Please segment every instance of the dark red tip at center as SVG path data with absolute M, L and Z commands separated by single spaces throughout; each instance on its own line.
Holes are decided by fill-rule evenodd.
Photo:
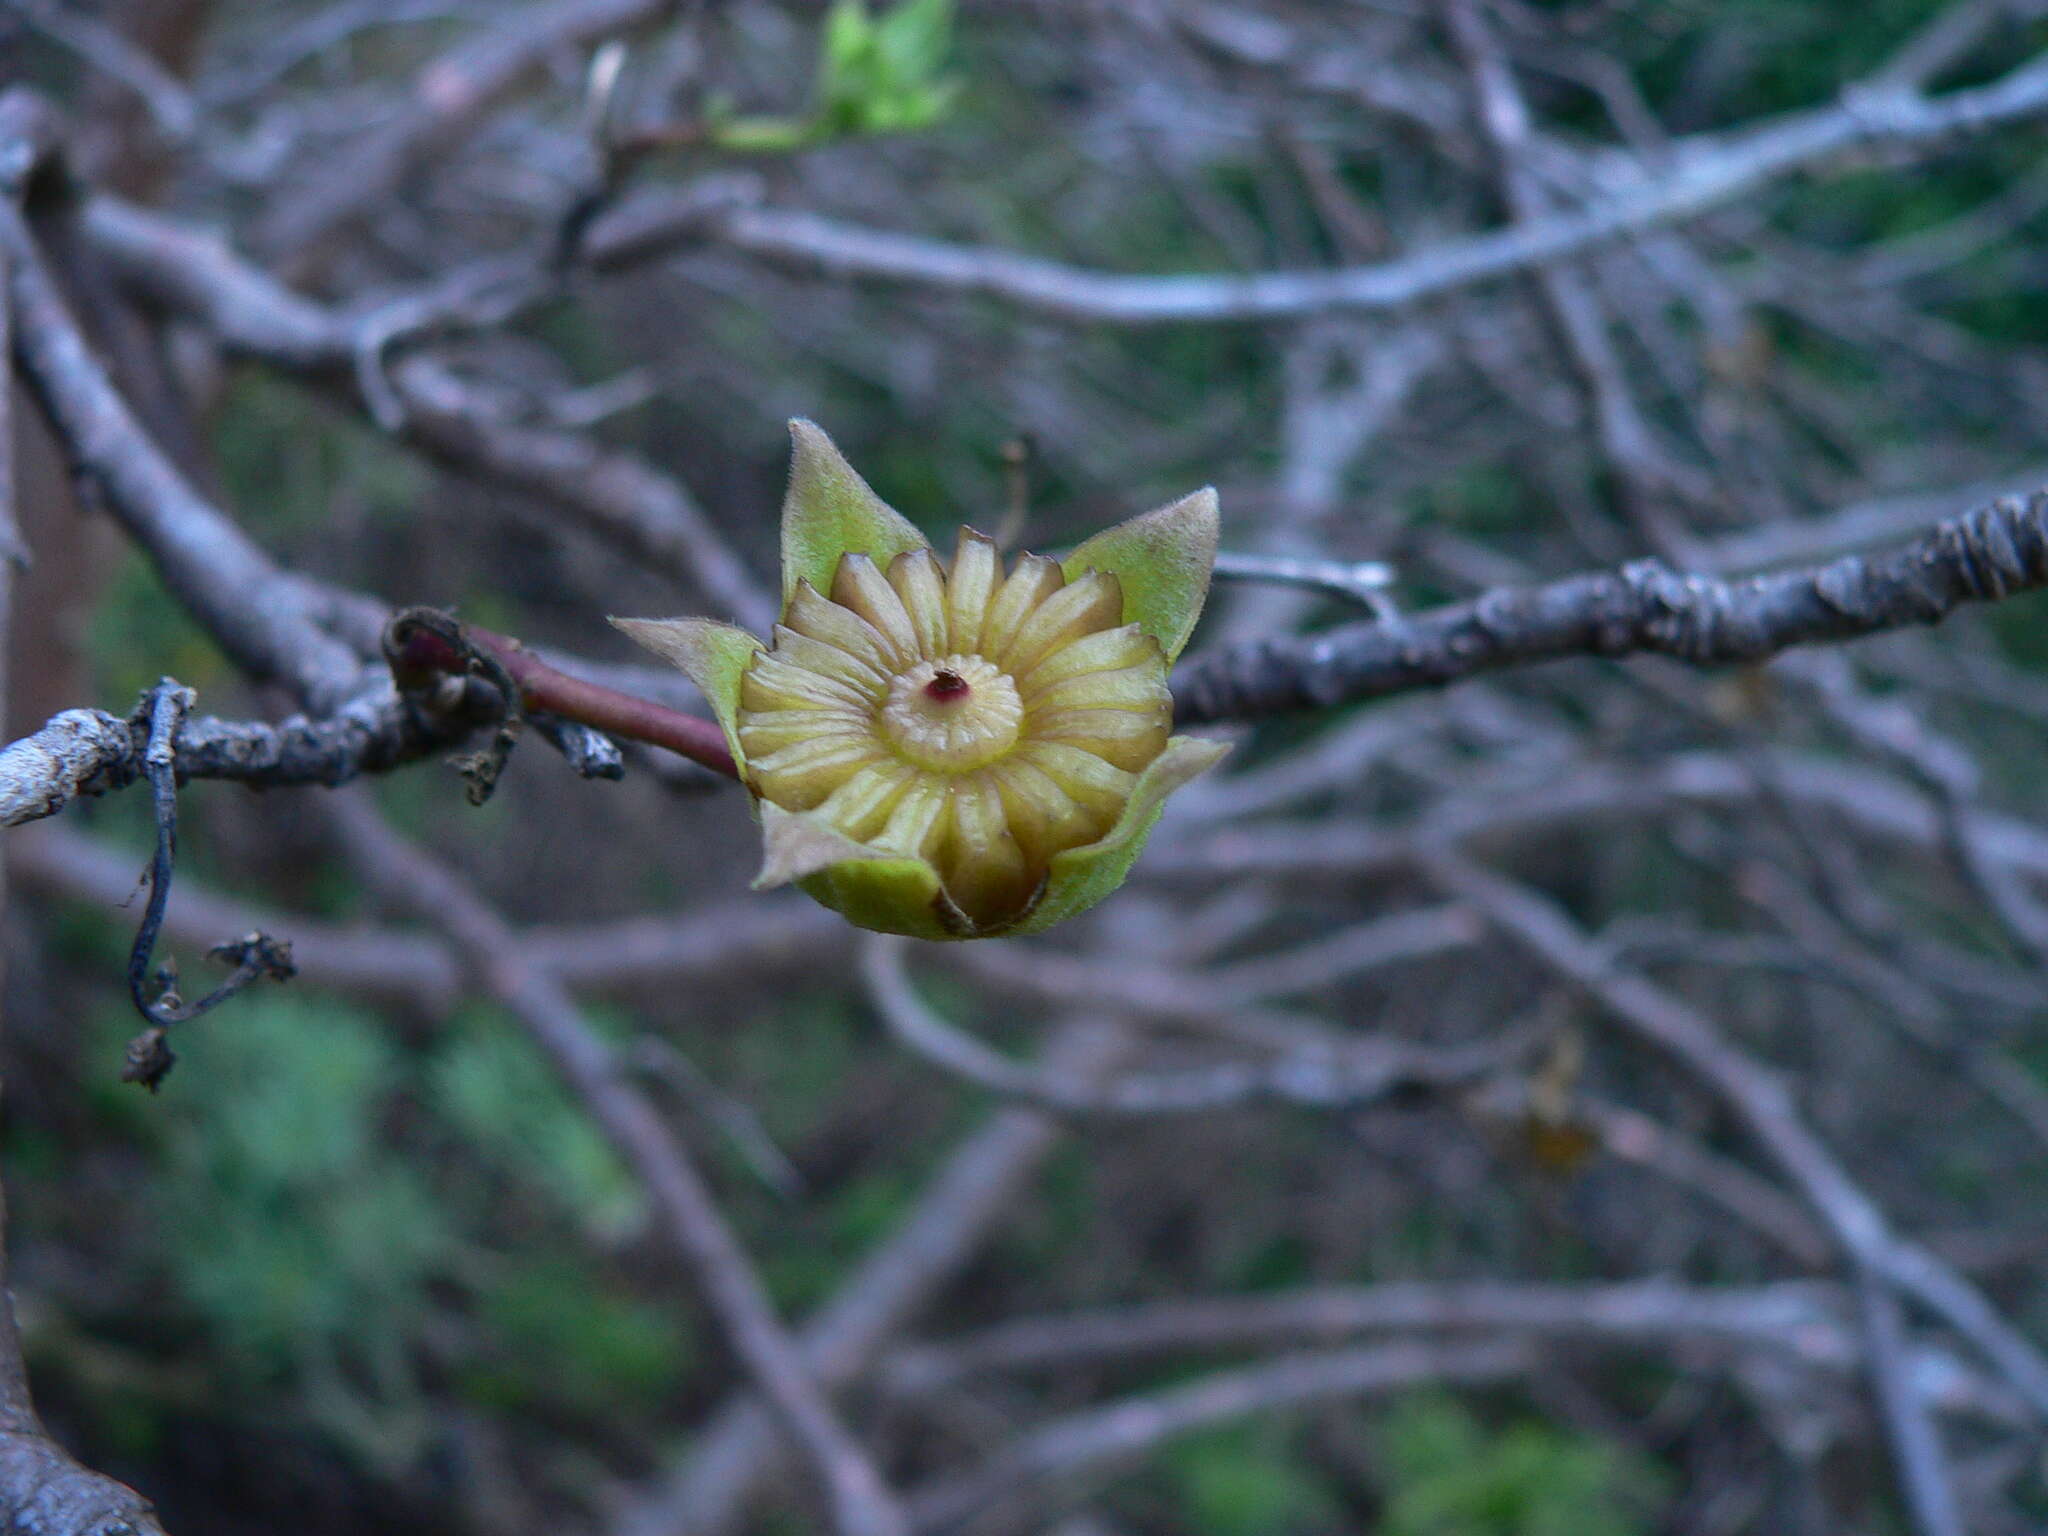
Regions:
M 970 693 L 970 684 L 957 673 L 949 670 L 938 670 L 925 686 L 925 693 L 931 699 L 944 702 L 958 699 Z

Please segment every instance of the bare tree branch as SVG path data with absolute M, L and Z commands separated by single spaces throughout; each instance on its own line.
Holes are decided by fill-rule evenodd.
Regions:
M 12 1294 L 7 1284 L 4 1248 L 0 1248 L 0 1536 L 165 1536 L 149 1502 L 123 1484 L 80 1466 L 50 1440 L 30 1401 Z M 0 1226 L 5 1224 L 5 1199 L 0 1197 Z
M 386 771 L 451 744 L 467 732 L 439 730 L 404 701 L 389 693 L 382 697 L 356 697 L 318 721 L 297 715 L 275 724 L 200 717 L 186 720 L 175 739 L 179 780 L 220 779 L 267 787 L 340 785 L 362 774 Z M 0 749 L 0 826 L 12 826 L 57 813 L 76 798 L 126 787 L 142 775 L 148 728 L 137 716 L 124 720 L 98 710 L 71 710 L 58 715 L 37 732 Z
M 632 455 L 577 433 L 508 420 L 442 362 L 424 355 L 402 358 L 386 372 L 380 358 L 376 374 L 395 395 L 396 430 L 438 462 L 458 471 L 579 513 L 593 532 L 666 575 L 692 583 L 738 620 L 763 632 L 774 613 L 764 588 L 732 551 L 679 481 Z M 379 314 L 392 308 L 432 309 L 425 300 L 389 300 L 369 311 L 330 309 L 308 300 L 242 260 L 219 241 L 109 196 L 90 198 L 80 220 L 89 239 L 133 290 L 200 321 L 228 348 L 306 375 L 368 413 L 374 404 L 363 392 L 365 348 L 377 343 Z M 543 295 L 550 285 L 534 284 L 529 291 Z
M 1133 1116 L 1186 1115 L 1251 1103 L 1297 1104 L 1328 1110 L 1354 1109 L 1405 1090 L 1448 1089 L 1504 1068 L 1527 1044 L 1526 1039 L 1495 1040 L 1462 1049 L 1436 1050 L 1370 1037 L 1322 1051 L 1295 1050 L 1267 1063 L 1230 1062 L 1166 1072 L 1133 1073 L 1098 1083 L 1084 1082 L 1016 1062 L 957 1029 L 930 1009 L 914 992 L 903 966 L 906 944 L 877 935 L 864 946 L 862 969 L 874 1002 L 897 1040 L 940 1068 L 981 1088 L 1061 1113 Z
M 1936 623 L 1963 603 L 1995 601 L 2048 584 L 2048 491 L 2008 498 L 1944 522 L 1918 539 L 1875 556 L 1846 556 L 1816 569 L 1759 576 L 1736 582 L 1678 573 L 1653 560 L 1519 590 L 1500 589 L 1473 600 L 1393 621 L 1357 623 L 1315 635 L 1274 637 L 1189 660 L 1174 676 L 1177 720 L 1194 724 L 1345 705 L 1565 656 L 1669 655 L 1696 665 L 1751 664 L 1795 645 L 1846 640 L 1910 625 Z
M 890 1355 L 884 1378 L 893 1389 L 927 1395 L 968 1377 L 993 1372 L 1042 1372 L 1071 1366 L 1171 1356 L 1188 1350 L 1227 1351 L 1332 1344 L 1380 1332 L 1523 1331 L 1552 1338 L 1685 1339 L 1780 1349 L 1833 1366 L 1854 1365 L 1859 1347 L 1847 1325 L 1852 1300 L 1838 1286 L 1816 1282 L 1787 1282 L 1752 1288 L 1690 1286 L 1655 1278 L 1601 1285 L 1504 1281 L 1386 1283 L 1233 1296 L 1171 1300 L 1015 1319 L 954 1339 L 907 1345 Z
M 1124 324 L 1243 321 L 1288 318 L 1335 310 L 1398 312 L 1472 284 L 1498 279 L 1579 254 L 1597 245 L 1705 213 L 1790 174 L 1818 169 L 1865 151 L 1928 147 L 2048 112 L 2048 62 L 2033 60 L 1990 84 L 1930 98 L 1894 87 L 1846 91 L 1841 104 L 1788 117 L 1744 135 L 1675 143 L 1666 169 L 1584 209 L 1422 250 L 1385 264 L 1318 272 L 1161 276 L 1097 272 L 997 249 L 952 244 L 861 227 L 802 211 L 765 208 L 732 210 L 716 226 L 725 242 L 752 254 L 838 277 L 862 277 L 915 285 L 924 290 L 982 294 L 1070 321 Z M 629 205 L 614 216 L 633 218 L 636 238 L 644 246 L 659 214 Z M 676 224 L 693 239 L 703 230 L 703 210 L 693 206 L 678 211 Z
M 438 928 L 458 950 L 474 979 L 520 1021 L 647 1190 L 676 1254 L 687 1265 L 733 1346 L 827 1492 L 833 1528 L 840 1536 L 894 1536 L 906 1529 L 902 1513 L 865 1453 L 828 1404 L 684 1146 L 624 1074 L 614 1052 L 592 1031 L 560 984 L 532 965 L 503 921 L 442 867 L 392 833 L 373 809 L 347 794 L 333 800 L 335 821 L 366 878 L 389 898 Z
M 761 898 L 736 907 L 716 900 L 690 912 L 585 924 L 553 924 L 519 929 L 518 944 L 531 963 L 579 991 L 620 992 L 685 978 L 701 981 L 851 949 L 851 932 L 837 916 L 801 899 Z M 367 928 L 264 907 L 207 889 L 189 877 L 180 879 L 170 895 L 164 932 L 177 942 L 200 944 L 252 930 L 290 934 L 302 983 L 415 1005 L 437 1015 L 454 1005 L 464 983 L 459 960 L 444 942 L 428 934 L 394 928 Z M 139 864 L 135 858 L 57 822 L 16 833 L 6 843 L 14 880 L 31 890 L 115 909 L 135 894 Z
M 62 1451 L 49 1437 L 33 1407 L 8 1273 L 6 1250 L 6 1199 L 0 1190 L 0 1532 L 7 1536 L 164 1536 L 149 1503 L 125 1485 L 83 1467 Z M 0 548 L 17 549 L 12 369 L 0 366 Z M 9 276 L 12 254 L 0 247 L 0 365 L 10 355 L 10 334 L 17 320 Z M 0 557 L 0 633 L 11 603 L 14 560 Z M 5 910 L 9 893 L 4 875 L 0 875 L 0 912 Z M 6 697 L 5 658 L 0 656 L 0 701 Z
M 527 7 L 433 61 L 415 79 L 408 108 L 377 130 L 354 141 L 335 162 L 308 176 L 276 200 L 263 222 L 258 244 L 301 270 L 320 263 L 322 247 L 362 218 L 432 156 L 448 152 L 487 112 L 552 56 L 649 22 L 675 9 L 679 0 L 547 0 Z
M 803 1355 L 825 1387 L 842 1390 L 863 1373 L 889 1339 L 961 1269 L 1062 1139 L 1062 1125 L 1037 1110 L 1011 1106 L 995 1112 L 947 1158 L 899 1227 L 861 1262 L 800 1334 Z M 715 1412 L 695 1437 L 689 1455 L 612 1524 L 613 1536 L 724 1536 L 738 1528 L 747 1501 L 774 1471 L 777 1441 L 770 1421 L 757 1402 L 737 1398 Z M 1044 1069 L 1085 1081 L 1110 1069 L 1129 1047 L 1126 1032 L 1097 1018 L 1078 1015 L 1052 1030 L 1043 1056 Z
M 1326 1401 L 1370 1397 L 1429 1383 L 1485 1383 L 1538 1368 L 1540 1354 L 1525 1342 L 1488 1340 L 1475 1343 L 1400 1342 L 1285 1356 L 1236 1370 L 1219 1372 L 1186 1385 L 1086 1409 L 1036 1428 L 997 1451 L 982 1465 L 914 1490 L 910 1505 L 917 1531 L 940 1533 L 1025 1495 L 1036 1505 L 1047 1497 L 1046 1486 L 1096 1476 L 1142 1455 L 1167 1440 L 1219 1422 Z
M 51 282 L 27 224 L 11 203 L 0 203 L 0 246 L 9 254 L 10 290 L 17 313 L 14 352 L 21 369 L 73 452 L 81 472 L 102 490 L 111 509 L 156 564 L 167 585 L 204 620 L 232 657 L 254 677 L 279 681 L 307 705 L 325 711 L 339 706 L 358 687 L 361 664 L 350 650 L 320 626 L 301 593 L 228 517 L 199 494 L 149 437 L 96 359 Z
M 1586 941 L 1553 902 L 1452 852 L 1427 854 L 1421 865 L 1438 885 L 1479 907 L 1512 940 L 1598 1000 L 1614 1019 L 1647 1044 L 1668 1055 L 1715 1094 L 1783 1171 L 1829 1229 L 1848 1263 L 1872 1270 L 1937 1312 L 1996 1365 L 2041 1414 L 2048 1417 L 2048 1361 L 1967 1283 L 1912 1244 L 1893 1235 L 1881 1211 L 1799 1117 L 1781 1080 L 1718 1038 L 1709 1023 L 1682 1000 L 1610 964 L 1597 946 Z

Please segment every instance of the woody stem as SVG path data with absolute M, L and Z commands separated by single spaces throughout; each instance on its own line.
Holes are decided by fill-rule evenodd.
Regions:
M 621 737 L 665 748 L 727 777 L 738 778 L 737 769 L 721 729 L 715 722 L 561 672 L 517 640 L 474 625 L 428 622 L 422 614 L 418 619 L 394 621 L 387 650 L 401 690 L 411 690 L 432 675 L 464 676 L 476 668 L 470 649 L 498 664 L 518 689 L 521 709 L 546 712 Z

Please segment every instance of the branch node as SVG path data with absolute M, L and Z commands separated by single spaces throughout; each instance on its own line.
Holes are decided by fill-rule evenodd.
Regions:
M 382 646 L 397 689 L 418 709 L 446 723 L 497 726 L 488 744 L 476 751 L 447 759 L 465 780 L 468 803 L 479 807 L 489 800 L 508 762 L 524 720 L 521 689 L 501 659 L 471 638 L 455 615 L 432 607 L 412 607 L 397 612 L 386 626 Z

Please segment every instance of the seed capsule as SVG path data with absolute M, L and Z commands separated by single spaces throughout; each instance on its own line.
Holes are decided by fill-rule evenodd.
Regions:
M 762 816 L 767 849 L 760 885 L 792 880 L 860 925 L 935 939 L 1032 931 L 1094 903 L 1120 882 L 1169 792 L 1222 756 L 1222 745 L 1172 736 L 1168 668 L 1192 629 L 1208 580 L 1217 532 L 1214 493 L 1202 492 L 1092 538 L 1064 562 L 1025 554 L 1006 572 L 993 542 L 963 526 L 951 561 L 942 561 L 917 530 L 880 502 L 814 426 L 793 424 L 797 452 L 784 517 L 784 611 L 770 644 L 706 620 L 614 621 L 690 673 L 711 701 Z
M 737 727 L 755 792 L 786 811 L 809 812 L 857 843 L 932 863 L 958 912 L 977 929 L 998 927 L 1022 915 L 1045 880 L 1054 854 L 1098 840 L 1111 827 L 1142 770 L 1164 750 L 1172 725 L 1165 657 L 1157 641 L 1123 618 L 1122 587 L 1116 576 L 1093 570 L 1070 582 L 1052 561 L 1025 555 L 1005 578 L 993 543 L 964 527 L 950 565 L 923 549 L 898 554 L 883 572 L 862 552 L 842 555 L 827 598 L 801 580 L 772 648 L 759 653 L 742 681 Z

